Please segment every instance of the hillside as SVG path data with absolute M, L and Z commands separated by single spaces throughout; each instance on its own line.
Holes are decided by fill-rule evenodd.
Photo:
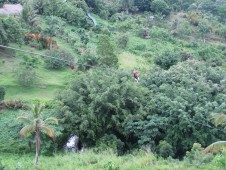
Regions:
M 22 170 L 31 167 L 31 161 L 35 148 L 35 135 L 38 129 L 32 128 L 30 130 L 36 132 L 26 139 L 20 138 L 18 132 L 27 122 L 18 123 L 17 117 L 33 113 L 26 105 L 34 105 L 45 104 L 45 110 L 40 109 L 40 114 L 34 121 L 37 128 L 37 123 L 43 123 L 45 118 L 57 118 L 59 125 L 49 125 L 56 133 L 47 130 L 41 131 L 53 138 L 55 142 L 45 135 L 41 134 L 40 158 L 40 170 L 50 166 L 53 169 L 73 169 L 81 165 L 81 169 L 130 169 L 134 166 L 138 169 L 223 169 L 225 152 L 211 153 L 222 146 L 212 149 L 209 153 L 205 153 L 205 148 L 216 141 L 225 141 L 226 137 L 225 125 L 226 113 L 226 1 L 206 0 L 173 1 L 169 0 L 66 0 L 51 0 L 47 1 L 37 0 L 20 1 L 14 0 L 0 2 L 1 11 L 11 7 L 12 15 L 0 14 L 0 144 L 0 150 L 3 154 L 0 158 L 0 168 L 2 163 L 6 168 L 14 169 L 20 165 Z M 69 138 L 76 133 L 80 140 L 79 147 L 90 148 L 84 153 L 76 155 L 62 153 L 64 146 Z M 20 3 L 23 7 L 23 12 L 14 9 L 14 5 Z M 69 164 L 57 164 L 60 159 L 69 160 Z M 102 158 L 107 150 L 116 154 L 107 154 L 106 159 Z M 22 153 L 23 157 L 19 160 L 17 155 Z M 28 116 L 29 120 L 35 117 L 37 113 L 33 116 Z M 131 156 L 138 161 L 130 161 Z M 29 133 L 25 136 L 31 135 L 30 131 L 22 131 Z M 72 159 L 79 160 L 73 164 Z M 91 157 L 95 157 L 94 164 Z M 55 162 L 50 165 L 49 160 Z M 132 155 L 138 150 L 138 154 Z

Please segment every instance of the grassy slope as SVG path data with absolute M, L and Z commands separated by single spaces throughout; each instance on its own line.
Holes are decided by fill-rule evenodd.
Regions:
M 196 166 L 192 166 L 180 161 L 176 160 L 163 160 L 161 159 L 157 160 L 155 156 L 152 154 L 139 153 L 134 155 L 129 154 L 129 155 L 119 157 L 112 153 L 108 151 L 98 154 L 91 151 L 87 151 L 77 154 L 58 154 L 53 157 L 40 156 L 39 163 L 39 169 L 42 170 L 102 170 L 160 170 L 216 170 L 220 170 L 221 168 L 216 166 L 211 163 L 203 165 Z M 16 169 L 17 166 L 20 169 L 33 170 L 34 155 L 21 155 L 5 154 L 1 154 L 0 159 L 2 160 L 2 164 L 6 167 L 7 170 L 11 170 Z
M 1 78 L 0 84 L 6 88 L 6 93 L 5 100 L 18 98 L 23 99 L 30 99 L 37 98 L 48 99 L 52 99 L 55 95 L 56 91 L 60 90 L 60 89 L 64 88 L 65 83 L 68 82 L 68 81 L 73 73 L 70 69 L 70 68 L 63 70 L 58 71 L 54 70 L 48 70 L 44 67 L 44 63 L 41 63 L 39 67 L 36 70 L 38 78 L 38 81 L 31 87 L 24 87 L 19 84 L 15 75 L 15 71 L 18 67 L 20 62 L 24 60 L 21 58 L 15 57 L 11 57 L 7 55 L 0 54 L 0 80 Z M 20 47 L 16 45 L 13 45 L 14 47 L 43 54 L 44 54 L 45 51 L 36 50 L 27 46 L 24 46 Z M 9 54 L 12 55 L 14 54 Z M 15 53 L 14 56 L 16 55 Z

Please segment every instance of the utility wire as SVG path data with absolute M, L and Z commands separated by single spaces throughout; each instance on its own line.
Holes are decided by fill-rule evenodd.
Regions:
M 52 58 L 58 60 L 63 61 L 70 66 L 72 65 L 72 62 L 71 61 L 58 58 L 50 56 L 47 55 L 34 52 L 23 50 L 17 48 L 1 45 L 0 46 L 0 47 L 13 50 L 22 52 L 30 54 L 39 56 L 48 58 Z M 74 64 L 81 65 L 91 67 L 95 68 L 96 67 L 88 64 L 85 64 L 77 62 L 77 63 Z

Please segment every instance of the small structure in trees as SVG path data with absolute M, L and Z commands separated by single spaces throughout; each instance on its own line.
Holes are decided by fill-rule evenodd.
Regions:
M 22 12 L 23 8 L 21 4 L 6 4 L 1 8 L 0 9 L 0 15 L 20 15 Z

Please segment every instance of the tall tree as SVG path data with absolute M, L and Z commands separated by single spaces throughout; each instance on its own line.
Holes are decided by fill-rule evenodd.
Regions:
M 115 66 L 117 66 L 118 60 L 118 59 L 115 53 L 114 52 L 114 47 L 111 41 L 109 36 L 105 35 L 102 35 L 99 37 L 99 41 L 97 47 L 97 53 L 100 57 L 99 62 L 100 60 L 100 65 Z
M 144 11 L 149 11 L 151 7 L 151 4 L 152 0 L 134 0 L 134 5 L 139 9 L 137 10 Z
M 123 0 L 121 1 L 122 5 L 122 9 L 126 11 L 127 14 L 129 11 L 132 7 L 134 3 L 134 0 Z
M 54 130 L 47 124 L 58 124 L 58 120 L 56 118 L 52 117 L 48 118 L 44 120 L 42 118 L 42 113 L 44 109 L 44 105 L 39 104 L 35 104 L 35 105 L 30 106 L 30 108 L 33 114 L 31 115 L 22 115 L 17 118 L 17 120 L 21 121 L 25 126 L 19 132 L 22 137 L 28 137 L 31 133 L 35 132 L 36 136 L 35 135 L 36 145 L 36 149 L 35 164 L 35 169 L 39 168 L 38 167 L 38 158 L 40 146 L 40 132 L 44 133 L 49 136 L 55 140 L 55 135 Z

